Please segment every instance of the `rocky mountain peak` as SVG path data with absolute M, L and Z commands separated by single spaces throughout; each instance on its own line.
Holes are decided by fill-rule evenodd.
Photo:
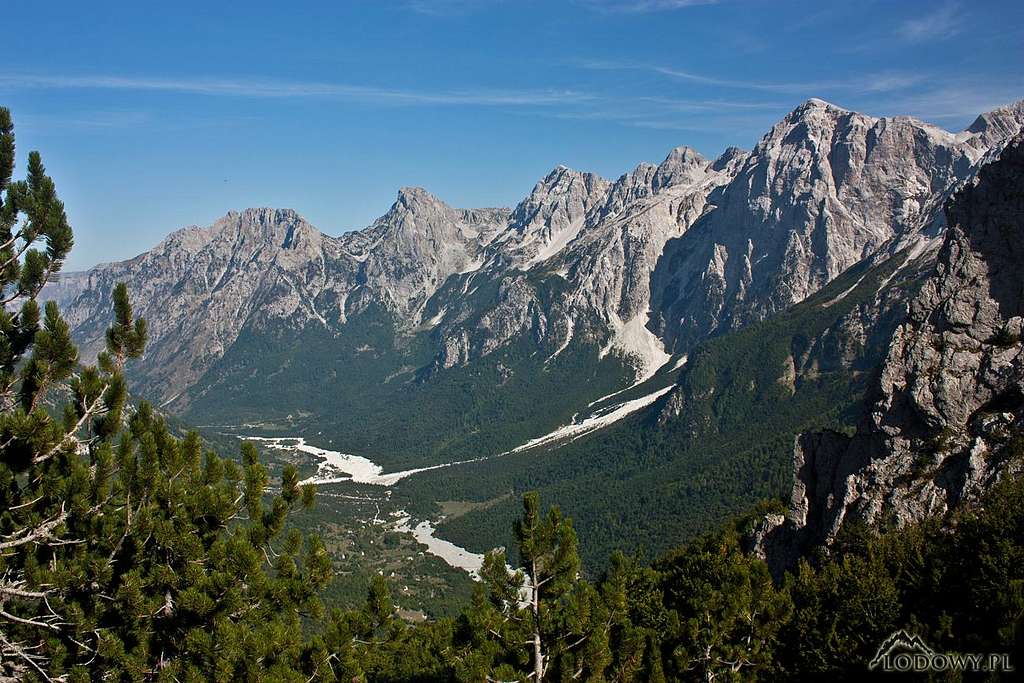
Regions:
M 404 258 L 427 257 L 434 248 L 447 248 L 451 245 L 477 241 L 480 231 L 467 217 L 467 212 L 450 206 L 429 192 L 420 187 L 402 187 L 399 191 L 396 200 L 387 212 L 361 233 L 346 237 L 345 241 L 355 244 L 360 241 L 378 245 L 378 250 L 389 258 L 400 255 Z
M 608 182 L 595 174 L 576 170 L 563 165 L 559 164 L 535 185 L 529 196 L 517 206 L 516 213 L 521 207 L 528 210 L 531 205 L 538 205 L 544 203 L 545 199 L 553 195 L 557 196 L 581 192 L 590 194 L 596 188 L 606 187 Z
M 845 109 L 817 98 L 811 98 L 797 107 L 788 114 L 766 134 L 754 149 L 754 155 L 762 154 L 779 147 L 809 146 L 823 150 L 830 146 L 831 139 L 837 129 L 868 128 L 878 120 L 874 117 Z
M 502 240 L 498 250 L 503 261 L 527 268 L 554 255 L 578 235 L 585 223 L 588 214 L 603 202 L 611 185 L 608 181 L 595 174 L 577 171 L 560 165 L 534 186 L 529 196 L 517 205 L 509 219 L 508 239 Z
M 812 97 L 799 105 L 783 119 L 783 123 L 794 124 L 801 121 L 820 121 L 826 119 L 836 119 L 852 115 L 869 119 L 874 118 L 844 108 L 819 98 Z
M 398 191 L 396 205 L 398 205 L 411 210 L 420 205 L 428 205 L 445 204 L 431 193 L 421 187 L 415 186 L 403 186 Z
M 415 319 L 425 302 L 447 278 L 455 274 L 475 270 L 481 266 L 483 249 L 507 224 L 508 212 L 501 209 L 466 210 L 453 208 L 422 188 L 402 187 L 388 212 L 363 231 L 343 236 L 341 243 L 344 253 L 358 263 L 358 292 L 348 301 L 358 309 L 374 302 L 400 314 Z
M 815 97 L 811 97 L 799 106 L 795 111 L 825 110 L 829 110 L 842 113 L 851 113 L 851 111 L 820 98 Z
M 61 294 L 79 338 L 101 346 L 110 289 L 117 280 L 128 281 L 140 313 L 164 321 L 154 325 L 146 372 L 151 390 L 167 399 L 188 388 L 228 350 L 242 329 L 302 331 L 310 326 L 344 336 L 346 326 L 364 310 L 386 310 L 404 331 L 428 328 L 448 354 L 441 364 L 468 363 L 525 334 L 554 351 L 585 340 L 600 345 L 600 358 L 616 352 L 633 358 L 640 377 L 664 363 L 666 350 L 683 353 L 710 335 L 763 318 L 809 296 L 836 275 L 899 235 L 922 228 L 949 190 L 968 176 L 983 153 L 982 133 L 1010 129 L 1021 107 L 1009 107 L 982 118 L 975 132 L 956 136 L 908 119 L 876 119 L 810 100 L 776 126 L 750 154 L 732 148 L 711 163 L 690 147 L 677 147 L 658 165 L 643 163 L 613 182 L 560 165 L 547 174 L 514 209 L 455 209 L 420 187 L 403 187 L 387 212 L 365 230 L 325 237 L 293 211 L 259 208 L 228 214 L 209 227 L 183 229 L 138 258 L 97 268 L 80 279 L 82 295 L 74 297 L 69 281 Z M 216 340 L 196 350 L 191 340 L 200 337 Z
M 296 247 L 299 243 L 320 233 L 294 210 L 261 207 L 246 209 L 240 212 L 230 212 L 214 223 L 208 231 L 211 237 L 220 241 L 232 241 L 239 244 L 260 245 L 287 249 Z
M 1015 103 L 982 114 L 968 127 L 967 132 L 976 134 L 986 146 L 990 146 L 999 140 L 1008 138 L 1017 134 L 1024 125 L 1024 99 Z
M 738 166 L 750 153 L 738 147 L 728 147 L 721 155 L 712 162 L 710 168 L 717 172 L 722 172 L 729 168 Z
M 395 201 L 386 214 L 377 220 L 376 224 L 389 224 L 394 225 L 401 224 L 404 216 L 410 215 L 417 216 L 445 214 L 456 212 L 452 208 L 431 193 L 420 187 L 403 186 L 399 190 Z
M 717 207 L 678 240 L 670 242 L 656 272 L 655 300 L 662 296 L 663 333 L 671 344 L 678 331 L 681 343 L 674 350 L 685 351 L 694 340 L 754 321 L 801 301 L 892 239 L 919 231 L 939 217 L 942 202 L 959 183 L 968 177 L 989 148 L 974 135 L 957 135 L 908 117 L 876 118 L 812 99 L 799 106 L 770 130 L 743 160 L 734 180 L 710 201 Z M 991 126 L 993 141 L 1015 119 L 1012 111 L 990 118 L 1004 124 Z
M 541 182 L 548 184 L 552 184 L 553 180 L 568 174 L 570 175 L 581 173 L 563 164 L 557 164 L 545 177 Z
M 681 183 L 693 183 L 707 174 L 708 162 L 700 153 L 688 146 L 679 146 L 672 150 L 657 168 L 653 183 L 654 190 Z
M 399 232 L 418 231 L 433 237 L 453 237 L 460 240 L 480 241 L 484 245 L 499 231 L 503 229 L 509 213 L 509 209 L 499 208 L 459 209 L 451 206 L 423 188 L 406 186 L 399 189 L 396 200 L 385 215 L 380 218 L 368 229 L 343 235 L 344 241 L 354 247 L 364 244 L 376 233 L 376 238 L 394 238 Z
M 790 565 L 804 548 L 831 543 L 847 520 L 901 525 L 940 513 L 979 494 L 1006 472 L 1024 470 L 1024 462 L 1012 456 L 1011 437 L 1024 429 L 1024 321 L 1024 273 L 1019 266 L 1024 254 L 1024 136 L 1019 136 L 945 205 L 948 229 L 933 269 L 907 310 L 905 322 L 894 331 L 874 389 L 866 404 L 865 416 L 853 437 L 831 432 L 800 435 L 795 446 L 795 478 L 789 517 L 766 520 L 761 548 L 778 571 Z
M 137 258 L 151 261 L 155 258 L 171 258 L 178 259 L 186 255 L 196 256 L 202 252 L 218 253 L 232 253 L 238 250 L 263 251 L 270 253 L 299 250 L 319 250 L 325 237 L 294 210 L 263 207 L 229 212 L 206 228 L 192 226 L 173 232 L 151 251 Z

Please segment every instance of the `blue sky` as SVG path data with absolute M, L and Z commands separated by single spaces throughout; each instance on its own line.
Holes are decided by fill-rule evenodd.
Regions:
M 314 3 L 295 0 L 285 3 L 15 2 L 5 7 L 0 102 L 14 113 L 19 155 L 38 148 L 55 179 L 77 234 L 69 269 L 134 256 L 182 225 L 208 224 L 231 209 L 259 206 L 292 207 L 331 235 L 365 226 L 388 209 L 401 185 L 421 185 L 455 206 L 512 205 L 559 162 L 614 178 L 645 160 L 657 162 L 674 146 L 685 143 L 712 157 L 731 144 L 749 148 L 777 120 L 812 95 L 873 115 L 910 114 L 957 131 L 983 111 L 1024 97 L 1024 2 L 855 2 L 643 0 L 360 0 Z

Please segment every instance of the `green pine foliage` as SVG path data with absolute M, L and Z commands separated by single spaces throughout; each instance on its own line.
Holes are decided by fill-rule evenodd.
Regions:
M 543 681 L 744 681 L 865 680 L 872 674 L 867 666 L 880 644 L 899 628 L 918 635 L 938 652 L 1010 653 L 1015 667 L 1024 648 L 1024 477 L 1006 477 L 977 502 L 950 515 L 885 533 L 851 524 L 828 555 L 804 561 L 781 581 L 774 583 L 764 562 L 744 551 L 744 538 L 763 511 L 744 517 L 671 552 L 649 566 L 617 552 L 610 559 L 606 573 L 594 584 L 579 576 L 574 530 L 555 508 L 541 516 L 537 496 L 527 495 L 515 532 L 519 570 L 508 569 L 504 552 L 488 554 L 474 599 L 456 620 L 445 619 L 419 626 L 393 625 L 388 635 L 352 640 L 352 629 L 331 642 L 345 644 L 335 655 L 349 662 L 355 681 L 532 681 L 540 662 Z M 383 603 L 375 594 L 371 591 L 370 605 Z
M 313 487 L 299 485 L 296 470 L 287 468 L 272 486 L 253 446 L 244 445 L 240 464 L 203 451 L 196 433 L 179 441 L 146 403 L 130 410 L 124 373 L 127 363 L 145 352 L 146 322 L 134 317 L 125 285 L 113 290 L 113 320 L 95 365 L 82 365 L 66 324 L 52 301 L 41 309 L 35 300 L 46 280 L 58 272 L 73 240 L 62 205 L 37 153 L 30 154 L 27 180 L 13 182 L 14 140 L 9 111 L 0 110 L 0 289 L 4 305 L 0 310 L 0 641 L 0 680 L 177 680 L 182 681 L 305 680 L 328 667 L 324 650 L 303 635 L 303 620 L 320 616 L 319 590 L 330 577 L 331 567 L 321 541 L 285 529 L 290 510 L 313 504 Z
M 608 665 L 608 610 L 598 591 L 579 577 L 580 561 L 577 549 L 577 539 L 570 520 L 564 519 L 556 506 L 543 515 L 537 493 L 524 495 L 522 517 L 514 524 L 520 570 L 507 568 L 505 551 L 496 551 L 487 555 L 481 573 L 481 583 L 472 606 L 465 614 L 464 628 L 471 636 L 459 655 L 456 668 L 459 680 L 469 681 L 483 680 L 492 674 L 499 679 L 570 680 L 587 679 Z

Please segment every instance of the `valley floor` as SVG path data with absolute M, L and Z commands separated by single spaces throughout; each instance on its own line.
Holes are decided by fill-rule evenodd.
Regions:
M 377 572 L 394 581 L 400 606 L 411 616 L 439 616 L 448 613 L 454 595 L 466 595 L 483 562 L 484 555 L 466 549 L 439 536 L 436 526 L 450 516 L 457 516 L 460 501 L 417 501 L 430 506 L 440 506 L 441 514 L 431 519 L 414 516 L 405 510 L 403 499 L 392 497 L 392 486 L 419 473 L 504 457 L 511 457 L 565 443 L 609 426 L 653 403 L 672 387 L 657 387 L 633 398 L 637 384 L 592 402 L 585 417 L 575 416 L 572 422 L 502 453 L 424 467 L 391 472 L 368 458 L 315 445 L 302 436 L 266 436 L 244 432 L 260 426 L 251 423 L 233 428 L 217 427 L 219 436 L 230 436 L 258 444 L 268 462 L 289 462 L 300 467 L 304 482 L 318 485 L 318 508 L 299 522 L 316 529 L 327 541 L 337 572 L 333 593 L 340 604 L 358 604 L 363 598 L 359 582 Z M 685 358 L 672 365 L 673 372 L 685 362 Z M 480 507 L 479 503 L 463 503 L 463 507 Z M 626 400 L 611 401 L 618 396 Z

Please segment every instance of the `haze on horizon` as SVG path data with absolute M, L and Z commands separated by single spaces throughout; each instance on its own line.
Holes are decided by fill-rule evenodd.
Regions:
M 553 166 L 563 164 L 614 178 L 644 160 L 659 162 L 672 147 L 686 143 L 711 158 L 730 145 L 750 148 L 769 126 L 810 96 L 873 115 L 912 115 L 954 131 L 966 127 L 977 114 L 1024 97 L 1023 6 L 1010 2 L 835 3 L 674 0 L 571 0 L 555 2 L 500 0 L 396 0 L 392 2 L 249 3 L 243 11 L 188 2 L 160 8 L 119 2 L 96 7 L 64 2 L 7 7 L 9 24 L 33 29 L 8 33 L 0 76 L 0 103 L 13 110 L 20 157 L 38 148 L 56 181 L 75 230 L 76 244 L 67 271 L 140 254 L 181 225 L 208 224 L 229 210 L 257 206 L 293 207 L 327 234 L 363 227 L 386 210 L 400 185 L 421 185 L 456 207 L 513 205 Z

